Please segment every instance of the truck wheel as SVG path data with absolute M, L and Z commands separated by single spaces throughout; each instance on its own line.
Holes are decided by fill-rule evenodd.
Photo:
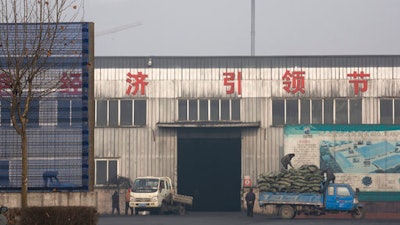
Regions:
M 178 209 L 179 211 L 178 210 L 179 215 L 185 215 L 186 214 L 186 210 L 184 205 L 180 205 Z
M 365 209 L 361 207 L 357 207 L 352 213 L 352 218 L 357 219 L 362 219 L 364 218 L 366 213 Z
M 163 202 L 162 203 L 162 204 L 160 208 L 159 214 L 162 215 L 167 213 L 168 209 L 167 203 Z
M 279 215 L 280 215 L 282 219 L 293 219 L 295 216 L 295 211 L 293 207 L 289 205 L 284 205 L 280 207 L 279 211 Z

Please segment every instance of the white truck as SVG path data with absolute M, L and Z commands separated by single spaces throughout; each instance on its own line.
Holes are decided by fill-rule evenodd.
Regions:
M 135 209 L 135 214 L 137 214 L 141 211 L 150 211 L 150 213 L 164 214 L 168 212 L 177 213 L 183 216 L 186 212 L 186 208 L 192 205 L 193 197 L 184 195 L 177 194 L 173 188 L 171 179 L 168 177 L 155 177 L 149 176 L 147 177 L 139 177 L 134 180 L 132 189 L 130 195 L 130 201 L 129 205 Z

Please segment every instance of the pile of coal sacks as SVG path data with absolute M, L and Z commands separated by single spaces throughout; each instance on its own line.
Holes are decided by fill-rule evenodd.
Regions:
M 261 193 L 263 191 L 268 192 L 282 192 L 305 193 L 321 193 L 321 184 L 324 178 L 323 174 L 317 166 L 313 165 L 304 165 L 299 168 L 292 168 L 288 170 L 283 170 L 279 172 L 272 173 L 266 174 L 261 174 L 257 179 L 257 185 Z

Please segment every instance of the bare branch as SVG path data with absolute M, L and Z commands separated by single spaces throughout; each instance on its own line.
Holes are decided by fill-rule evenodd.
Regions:
M 64 27 L 63 23 L 72 22 L 77 18 L 79 11 L 73 0 L 0 0 L 0 99 L 10 102 L 10 116 L 14 128 L 21 138 L 22 164 L 22 192 L 21 203 L 22 207 L 27 207 L 27 162 L 28 152 L 26 130 L 30 105 L 32 101 L 56 92 L 60 88 L 61 80 L 73 72 L 74 64 L 78 63 L 83 53 L 75 51 L 73 41 L 78 38 L 70 35 L 74 33 Z

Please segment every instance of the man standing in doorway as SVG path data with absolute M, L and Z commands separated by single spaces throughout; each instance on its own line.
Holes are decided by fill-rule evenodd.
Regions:
M 255 199 L 256 198 L 254 192 L 253 193 L 253 188 L 250 188 L 249 192 L 246 194 L 245 198 L 247 206 L 247 216 L 252 217 L 253 217 L 253 211 L 254 207 Z

